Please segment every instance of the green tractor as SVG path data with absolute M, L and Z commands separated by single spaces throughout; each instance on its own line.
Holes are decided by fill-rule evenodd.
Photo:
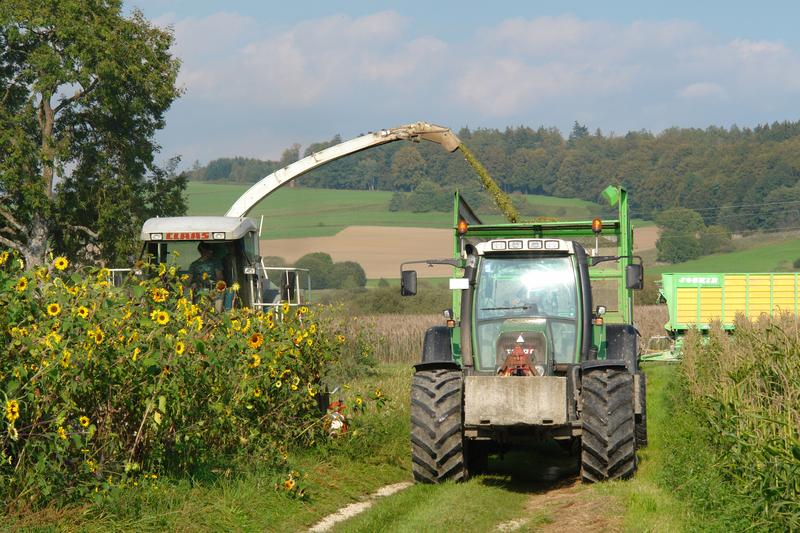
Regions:
M 646 444 L 645 379 L 638 366 L 637 332 L 633 325 L 633 290 L 643 288 L 642 260 L 632 254 L 632 228 L 629 220 L 626 190 L 609 186 L 602 194 L 620 212 L 617 220 L 483 224 L 456 192 L 454 221 L 455 239 L 454 258 L 406 262 L 401 267 L 401 294 L 416 295 L 416 271 L 404 267 L 416 263 L 452 265 L 459 276 L 449 281 L 453 294 L 453 308 L 443 311 L 448 325 L 433 327 L 426 332 L 421 363 L 416 364 L 411 391 L 411 437 L 414 480 L 425 483 L 462 480 L 485 468 L 490 452 L 533 441 L 558 440 L 567 449 L 581 449 L 581 477 L 586 483 L 632 476 L 637 468 L 636 448 Z

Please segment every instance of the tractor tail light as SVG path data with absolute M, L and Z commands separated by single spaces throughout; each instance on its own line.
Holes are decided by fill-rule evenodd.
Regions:
M 457 231 L 459 235 L 465 235 L 468 230 L 468 225 L 466 221 L 462 219 L 461 218 L 458 222 L 457 227 Z
M 592 231 L 597 234 L 601 232 L 603 228 L 602 221 L 600 218 L 594 218 L 592 221 Z

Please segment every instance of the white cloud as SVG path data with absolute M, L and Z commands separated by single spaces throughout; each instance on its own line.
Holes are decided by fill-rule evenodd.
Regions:
M 677 93 L 680 98 L 691 99 L 697 99 L 718 98 L 726 96 L 726 92 L 723 87 L 716 83 L 708 82 L 697 82 L 686 86 Z
M 190 91 L 206 100 L 237 102 L 245 99 L 253 105 L 303 107 L 318 104 L 333 97 L 343 96 L 353 88 L 366 84 L 390 84 L 418 78 L 425 65 L 435 63 L 447 47 L 441 40 L 428 37 L 405 39 L 403 33 L 408 20 L 394 12 L 388 11 L 353 19 L 340 15 L 305 21 L 278 33 L 255 39 L 229 52 L 225 58 L 185 70 L 182 79 Z M 187 40 L 193 43 L 204 40 L 202 25 L 193 24 Z
M 555 125 L 565 130 L 577 119 L 604 130 L 659 129 L 667 127 L 742 124 L 797 118 L 794 104 L 800 95 L 800 53 L 778 42 L 745 39 L 723 40 L 694 22 L 682 20 L 638 21 L 626 24 L 566 16 L 509 19 L 476 29 L 456 39 L 418 32 L 415 21 L 392 10 L 356 17 L 337 15 L 311 19 L 277 29 L 238 13 L 217 13 L 207 17 L 176 20 L 167 14 L 158 23 L 174 25 L 177 51 L 184 63 L 179 81 L 188 89 L 179 106 L 190 119 L 189 109 L 212 110 L 214 132 L 224 132 L 223 122 L 231 122 L 225 141 L 233 146 L 256 145 L 250 138 L 272 138 L 268 151 L 275 154 L 296 141 L 318 140 L 340 132 L 346 137 L 371 128 L 386 127 L 421 119 L 457 126 Z M 316 124 L 316 131 L 301 137 L 303 122 Z M 201 158 L 214 157 L 207 149 Z M 290 121 L 293 133 L 285 131 Z

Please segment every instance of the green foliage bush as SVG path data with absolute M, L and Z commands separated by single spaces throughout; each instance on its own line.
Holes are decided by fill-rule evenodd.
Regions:
M 367 281 L 366 275 L 362 267 L 357 262 L 347 261 L 334 263 L 330 255 L 322 252 L 315 252 L 304 255 L 294 263 L 294 267 L 308 269 L 310 274 L 312 289 L 336 289 L 340 288 L 349 289 L 364 287 Z
M 151 279 L 130 278 L 121 288 L 110 287 L 108 270 L 72 270 L 61 257 L 51 267 L 22 272 L 19 261 L 5 251 L 0 256 L 0 409 L 0 501 L 27 505 L 67 501 L 129 484 L 149 481 L 164 473 L 188 473 L 239 457 L 277 463 L 289 445 L 308 445 L 327 433 L 316 401 L 323 372 L 343 351 L 345 336 L 322 333 L 323 327 L 308 308 L 290 309 L 287 305 L 265 314 L 243 309 L 216 315 L 210 301 L 202 295 L 195 304 L 173 268 L 145 269 Z
M 699 236 L 705 229 L 705 225 L 701 216 L 694 210 L 683 208 L 673 208 L 660 213 L 655 220 L 661 230 L 661 234 L 656 244 L 658 252 L 658 260 L 673 263 L 684 262 L 699 257 L 704 253 L 700 243 Z
M 676 481 L 676 486 L 696 486 L 698 477 L 709 480 L 705 488 L 699 486 L 694 497 L 726 530 L 739 530 L 745 527 L 761 531 L 787 531 L 800 529 L 800 407 L 800 329 L 794 316 L 753 324 L 744 319 L 737 321 L 735 333 L 731 336 L 718 329 L 712 331 L 706 340 L 696 333 L 687 338 L 682 366 L 682 398 L 676 406 L 678 413 L 685 408 L 694 413 L 701 430 L 695 430 L 693 450 L 709 449 L 711 453 L 702 461 L 692 460 L 688 466 L 670 465 L 670 470 L 683 469 Z

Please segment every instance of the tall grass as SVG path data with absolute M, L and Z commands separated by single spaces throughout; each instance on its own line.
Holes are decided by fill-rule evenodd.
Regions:
M 424 336 L 427 329 L 435 325 L 441 325 L 443 321 L 442 315 L 432 314 L 411 315 L 407 314 L 381 314 L 370 316 L 355 316 L 339 315 L 335 320 L 339 329 L 346 336 L 351 351 L 355 354 L 366 350 L 371 353 L 377 362 L 391 364 L 413 364 L 420 361 Z
M 723 529 L 751 528 L 757 530 L 787 531 L 800 529 L 800 328 L 795 318 L 787 316 L 777 320 L 754 323 L 739 319 L 733 336 L 713 329 L 706 340 L 696 333 L 689 334 L 685 346 L 679 388 L 675 397 L 675 409 L 686 409 L 700 426 L 694 430 L 675 433 L 675 446 L 691 446 L 693 451 L 682 458 L 689 464 L 670 465 L 672 480 L 682 490 L 691 489 L 690 498 Z

